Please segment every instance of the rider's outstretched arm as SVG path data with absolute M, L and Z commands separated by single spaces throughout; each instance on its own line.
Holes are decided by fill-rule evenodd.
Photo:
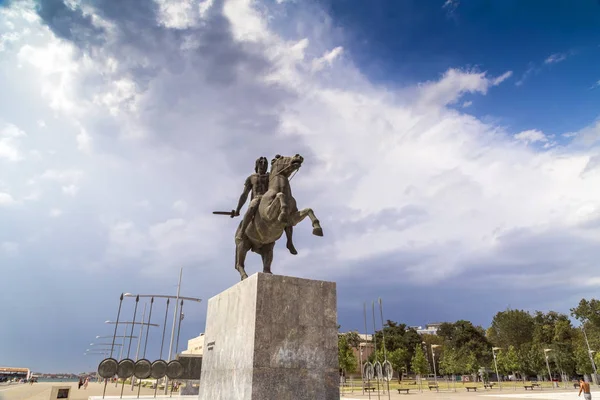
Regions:
M 243 192 L 240 197 L 238 203 L 236 210 L 236 215 L 240 215 L 240 211 L 243 206 L 245 203 L 249 194 L 252 189 L 251 177 L 248 177 L 245 182 Z

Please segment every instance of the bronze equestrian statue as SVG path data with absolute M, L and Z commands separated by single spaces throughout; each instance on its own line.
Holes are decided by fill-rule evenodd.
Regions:
M 298 210 L 289 182 L 290 176 L 301 167 L 304 160 L 302 156 L 298 154 L 292 157 L 277 155 L 271 162 L 271 173 L 266 173 L 266 158 L 262 157 L 257 160 L 255 168 L 255 173 L 248 178 L 237 208 L 231 212 L 231 216 L 238 216 L 241 208 L 245 202 L 249 192 L 252 191 L 252 198 L 248 211 L 239 225 L 235 237 L 236 250 L 235 267 L 240 274 L 242 280 L 248 277 L 245 268 L 245 261 L 248 251 L 252 251 L 261 255 L 263 263 L 263 273 L 271 273 L 271 267 L 275 242 L 286 232 L 288 250 L 293 254 L 298 254 L 292 242 L 293 227 L 308 216 L 312 222 L 313 234 L 317 236 L 323 236 L 323 231 L 312 209 L 308 208 Z M 221 214 L 225 212 L 215 212 Z

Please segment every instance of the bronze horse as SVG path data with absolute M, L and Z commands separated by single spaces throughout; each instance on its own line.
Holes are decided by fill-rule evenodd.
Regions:
M 323 236 L 323 231 L 312 209 L 308 208 L 298 210 L 297 206 L 290 187 L 289 179 L 292 173 L 300 168 L 303 162 L 303 157 L 297 154 L 292 157 L 276 156 L 271 162 L 268 190 L 262 197 L 255 216 L 241 236 L 236 231 L 236 237 L 243 237 L 235 240 L 236 248 L 235 267 L 240 274 L 242 280 L 248 277 L 244 266 L 247 253 L 251 250 L 261 255 L 263 263 L 263 273 L 271 273 L 271 267 L 275 242 L 281 237 L 286 226 L 295 226 L 308 216 L 312 222 L 313 234 L 317 236 Z M 237 231 L 241 229 L 241 221 Z

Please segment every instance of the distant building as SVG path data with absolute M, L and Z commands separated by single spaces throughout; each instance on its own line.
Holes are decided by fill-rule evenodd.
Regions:
M 205 333 L 203 333 L 198 336 L 189 340 L 188 341 L 188 345 L 187 349 L 181 352 L 181 354 L 196 355 L 203 355 L 204 339 L 205 339 L 204 334 Z
M 363 365 L 366 361 L 374 352 L 373 335 L 371 334 L 358 334 L 358 335 L 362 341 L 359 344 L 359 349 L 353 348 L 352 347 L 352 351 L 357 361 L 357 367 L 355 371 L 351 371 L 351 373 L 360 375 L 361 369 L 360 363 L 362 359 Z
M 0 381 L 25 379 L 28 380 L 31 376 L 31 371 L 27 368 L 4 367 L 0 367 Z
M 422 326 L 413 326 L 409 328 L 415 329 L 418 334 L 423 334 L 436 335 L 439 328 L 439 326 L 443 323 L 430 323 L 426 325 L 424 329 Z

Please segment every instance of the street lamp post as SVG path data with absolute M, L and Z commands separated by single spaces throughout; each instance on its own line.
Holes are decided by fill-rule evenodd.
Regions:
M 435 360 L 435 355 L 434 348 L 440 347 L 440 345 L 432 344 L 431 343 L 432 360 L 434 376 L 434 378 L 436 386 L 437 386 L 437 374 Z
M 581 327 L 583 332 L 586 344 L 588 349 L 588 353 L 593 369 L 594 373 L 593 378 L 592 380 L 595 385 L 599 385 L 597 378 L 597 370 L 593 357 L 593 350 L 591 350 L 585 330 L 583 324 Z
M 545 359 L 548 371 L 549 377 L 552 387 L 554 387 L 554 383 L 553 382 L 550 368 L 548 358 L 548 352 L 552 351 L 552 349 L 544 349 L 544 351 Z
M 496 354 L 495 351 L 497 351 L 501 349 L 500 347 L 494 347 L 493 346 L 492 351 L 494 362 L 495 368 L 497 376 L 498 386 L 499 384 L 499 388 L 501 391 L 501 382 L 498 370 Z

